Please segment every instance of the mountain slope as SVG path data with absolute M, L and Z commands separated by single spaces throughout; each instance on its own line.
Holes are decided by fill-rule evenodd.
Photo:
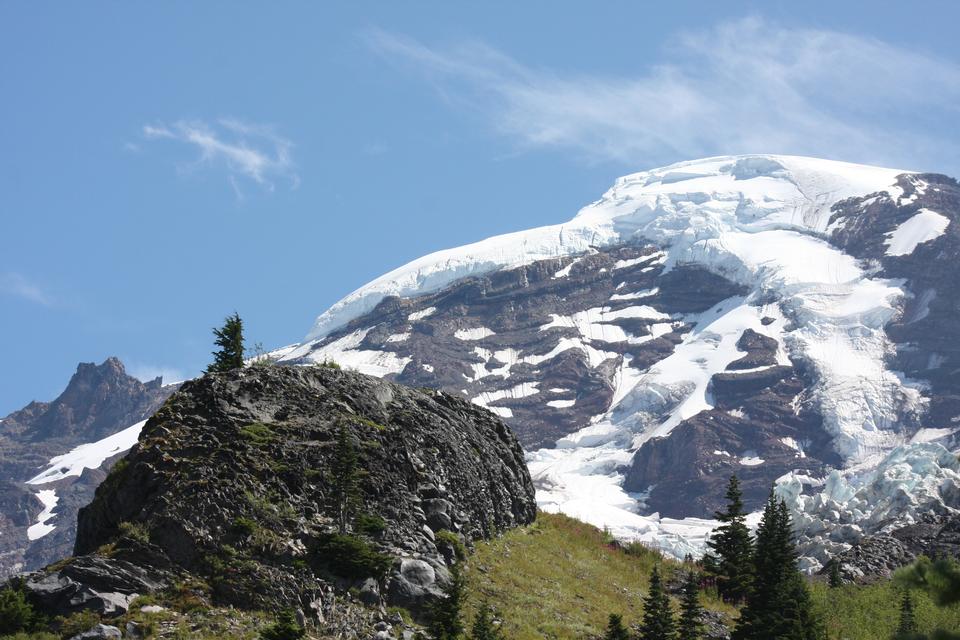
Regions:
M 957 337 L 953 307 L 960 202 L 956 182 L 949 178 L 781 155 L 703 159 L 627 176 L 568 223 L 503 236 L 424 257 L 355 291 L 320 316 L 305 342 L 274 353 L 282 362 L 301 363 L 331 359 L 373 374 L 461 394 L 505 417 L 526 445 L 542 508 L 567 512 L 625 536 L 660 544 L 677 554 L 698 550 L 722 495 L 722 479 L 734 471 L 743 477 L 748 506 L 757 507 L 774 481 L 783 478 L 798 511 L 822 508 L 799 504 L 822 490 L 833 468 L 855 487 L 895 449 L 919 440 L 954 448 L 959 413 L 950 369 Z M 846 526 L 842 548 L 879 523 L 820 521 L 824 531 Z M 956 508 L 946 485 L 929 496 L 947 509 Z M 953 482 L 941 456 L 919 452 Z M 911 518 L 909 499 L 889 518 Z M 810 549 L 812 564 L 825 560 L 825 548 Z

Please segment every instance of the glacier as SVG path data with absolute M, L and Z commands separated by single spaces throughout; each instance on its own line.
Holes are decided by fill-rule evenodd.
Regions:
M 696 326 L 670 356 L 642 373 L 625 364 L 617 375 L 617 389 L 610 409 L 579 431 L 560 440 L 555 448 L 528 452 L 528 462 L 537 483 L 541 509 L 564 512 L 610 530 L 619 537 L 643 540 L 677 555 L 702 552 L 704 538 L 716 522 L 699 519 L 676 521 L 637 513 L 644 497 L 623 492 L 621 470 L 646 440 L 665 435 L 681 421 L 712 405 L 706 388 L 710 378 L 743 354 L 734 343 L 747 327 L 777 340 L 779 363 L 795 358 L 810 364 L 817 380 L 814 396 L 846 469 L 874 469 L 907 441 L 893 426 L 906 415 L 922 410 L 920 386 L 887 369 L 885 358 L 892 346 L 883 331 L 905 294 L 899 282 L 871 277 L 870 271 L 827 241 L 831 207 L 843 199 L 884 192 L 894 199 L 903 194 L 895 179 L 906 171 L 794 156 L 750 155 L 716 157 L 680 163 L 622 177 L 597 201 L 581 209 L 570 222 L 503 235 L 425 256 L 393 271 L 354 291 L 318 317 L 303 344 L 281 358 L 321 357 L 361 364 L 360 370 L 382 375 L 384 365 L 370 354 L 350 351 L 353 333 L 311 354 L 311 344 L 370 310 L 387 296 L 411 297 L 433 292 L 461 278 L 516 266 L 550 257 L 577 256 L 598 247 L 652 241 L 664 250 L 655 258 L 669 269 L 680 264 L 698 264 L 748 288 L 749 294 L 722 302 L 707 312 L 682 318 Z M 548 326 L 576 326 L 583 339 L 564 345 L 604 358 L 589 342 L 598 332 L 623 331 L 601 321 L 607 311 L 601 308 L 564 318 L 558 317 Z M 943 223 L 928 215 L 891 239 L 894 248 L 921 242 L 943 231 Z M 497 355 L 507 374 L 516 354 Z M 568 275 L 573 262 L 557 272 L 555 279 Z M 746 456 L 744 464 L 763 464 L 763 459 Z M 641 295 L 630 312 L 643 313 Z

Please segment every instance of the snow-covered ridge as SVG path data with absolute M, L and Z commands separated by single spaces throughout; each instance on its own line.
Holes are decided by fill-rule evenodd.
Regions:
M 501 235 L 461 247 L 436 252 L 413 261 L 386 274 L 351 293 L 319 316 L 305 341 L 316 340 L 369 311 L 386 296 L 413 296 L 438 290 L 458 279 L 553 257 L 562 257 L 582 253 L 594 246 L 609 246 L 644 236 L 653 239 L 670 238 L 691 243 L 703 232 L 713 236 L 720 230 L 790 229 L 804 233 L 826 231 L 830 206 L 845 198 L 891 189 L 901 171 L 805 157 L 770 155 L 725 156 L 689 161 L 622 177 L 600 200 L 582 209 L 573 220 L 566 223 Z

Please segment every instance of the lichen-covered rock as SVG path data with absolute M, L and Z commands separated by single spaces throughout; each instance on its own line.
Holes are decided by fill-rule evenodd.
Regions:
M 185 384 L 144 427 L 139 442 L 98 489 L 94 501 L 79 513 L 76 557 L 53 569 L 26 576 L 28 589 L 44 610 L 60 613 L 87 607 L 108 615 L 122 612 L 133 595 L 153 592 L 196 577 L 209 586 L 211 602 L 253 609 L 300 608 L 315 620 L 327 619 L 339 600 L 351 600 L 356 593 L 365 604 L 398 604 L 416 610 L 440 594 L 456 556 L 447 548 L 453 538 L 466 545 L 535 519 L 534 491 L 519 444 L 510 430 L 493 413 L 442 392 L 413 389 L 335 367 L 255 367 L 203 377 Z M 356 455 L 357 490 L 346 531 L 340 531 L 331 480 L 339 436 L 344 433 Z

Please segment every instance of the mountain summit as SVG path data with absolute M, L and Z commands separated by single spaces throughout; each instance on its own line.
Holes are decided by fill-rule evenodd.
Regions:
M 918 510 L 954 511 L 960 475 L 955 456 L 942 455 L 957 447 L 960 387 L 948 373 L 960 367 L 957 320 L 960 189 L 952 178 L 801 157 L 753 155 L 707 158 L 625 176 L 567 223 L 513 233 L 425 256 L 358 289 L 320 315 L 304 342 L 274 353 L 284 363 L 333 360 L 368 373 L 462 395 L 504 417 L 525 445 L 541 508 L 562 511 L 679 554 L 699 551 L 730 472 L 741 476 L 748 507 L 757 509 L 774 482 L 812 532 L 805 560 L 811 568 L 887 523 L 911 521 Z M 893 459 L 900 475 L 888 473 Z

